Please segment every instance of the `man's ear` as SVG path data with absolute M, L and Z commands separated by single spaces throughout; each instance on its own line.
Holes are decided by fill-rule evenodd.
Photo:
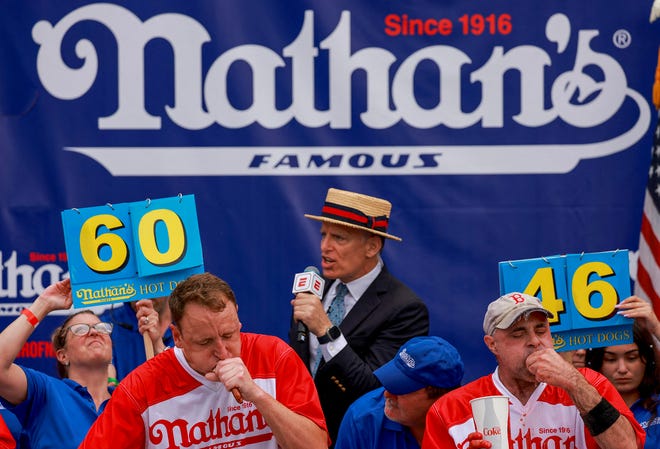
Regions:
M 182 339 L 182 335 L 178 327 L 175 325 L 171 323 L 169 327 L 171 331 L 174 342 L 176 347 L 181 347 Z
M 497 355 L 497 350 L 494 337 L 490 335 L 485 335 L 484 338 L 484 342 L 489 350 L 495 355 Z
M 383 246 L 382 240 L 380 236 L 373 234 L 368 237 L 367 243 L 367 253 L 368 257 L 374 257 L 380 253 Z

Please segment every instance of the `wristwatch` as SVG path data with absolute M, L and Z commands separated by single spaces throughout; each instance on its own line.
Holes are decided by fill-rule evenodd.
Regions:
M 318 341 L 320 344 L 324 344 L 337 340 L 341 335 L 341 331 L 338 326 L 337 327 L 336 325 L 329 328 L 324 335 L 318 337 Z

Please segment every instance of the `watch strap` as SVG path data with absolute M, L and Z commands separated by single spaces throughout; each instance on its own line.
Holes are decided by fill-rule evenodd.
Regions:
M 318 337 L 318 342 L 321 344 L 325 344 L 338 339 L 341 335 L 341 331 L 337 326 L 333 326 L 329 328 L 328 329 L 325 334 Z M 333 334 L 337 335 L 333 339 Z

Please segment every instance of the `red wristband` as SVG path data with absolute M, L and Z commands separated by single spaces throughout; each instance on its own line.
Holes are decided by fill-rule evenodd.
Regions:
M 27 308 L 25 308 L 21 311 L 21 315 L 24 315 L 27 319 L 28 322 L 34 327 L 38 326 L 39 320 L 33 312 Z

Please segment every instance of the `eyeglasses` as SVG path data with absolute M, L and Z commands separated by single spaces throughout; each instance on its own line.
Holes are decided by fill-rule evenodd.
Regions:
M 84 323 L 75 324 L 68 327 L 67 330 L 70 330 L 74 335 L 79 336 L 84 336 L 90 333 L 92 328 L 98 333 L 107 335 L 111 333 L 113 329 L 113 323 L 100 322 L 93 325 L 91 325 Z

